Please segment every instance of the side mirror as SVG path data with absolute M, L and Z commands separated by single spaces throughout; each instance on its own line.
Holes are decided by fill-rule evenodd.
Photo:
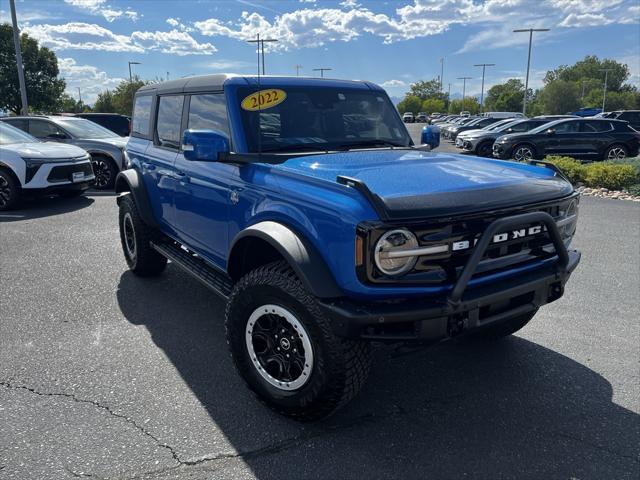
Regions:
M 192 161 L 205 161 L 214 162 L 219 160 L 221 154 L 230 153 L 230 145 L 229 138 L 221 132 L 213 130 L 202 130 L 188 129 L 183 132 L 182 148 L 185 159 Z
M 549 128 L 551 129 L 547 129 L 546 132 L 547 135 L 554 135 L 556 133 L 555 129 Z
M 421 145 L 429 145 L 431 149 L 437 148 L 440 143 L 440 128 L 436 125 L 431 125 L 423 127 L 421 135 Z

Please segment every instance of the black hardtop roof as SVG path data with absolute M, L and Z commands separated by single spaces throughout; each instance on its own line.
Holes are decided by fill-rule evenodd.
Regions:
M 137 94 L 171 94 L 210 91 L 223 90 L 225 83 L 232 82 L 237 85 L 257 86 L 258 82 L 258 76 L 244 76 L 233 74 L 210 74 L 189 77 L 146 85 L 137 90 Z M 307 77 L 283 76 L 261 76 L 260 80 L 272 86 L 296 86 L 300 85 L 319 86 L 332 86 L 346 88 L 361 88 L 375 90 L 382 90 L 378 85 L 365 81 Z

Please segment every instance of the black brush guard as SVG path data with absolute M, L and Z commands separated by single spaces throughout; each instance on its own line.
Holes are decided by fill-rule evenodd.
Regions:
M 437 341 L 506 321 L 533 312 L 543 305 L 556 300 L 563 295 L 565 282 L 580 261 L 580 252 L 566 248 L 554 219 L 547 212 L 532 212 L 497 219 L 486 228 L 452 289 L 445 295 L 415 299 L 397 299 L 392 302 L 359 302 L 345 299 L 321 302 L 321 306 L 332 321 L 335 333 L 343 337 L 382 341 Z M 544 225 L 556 251 L 557 260 L 534 270 L 472 288 L 468 288 L 471 279 L 496 234 L 512 228 L 531 223 L 538 223 Z

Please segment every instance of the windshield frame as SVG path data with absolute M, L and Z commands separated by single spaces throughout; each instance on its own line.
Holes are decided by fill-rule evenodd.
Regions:
M 228 103 L 238 121 L 237 127 L 242 137 L 242 141 L 237 143 L 238 153 L 257 154 L 257 153 L 282 154 L 322 152 L 368 149 L 414 148 L 414 143 L 400 114 L 384 90 L 343 86 L 315 86 L 297 85 L 275 86 L 263 83 L 259 88 L 255 85 L 227 89 Z M 313 102 L 298 113 L 302 117 L 315 114 L 320 124 L 327 121 L 326 113 L 355 117 L 362 115 L 365 125 L 361 129 L 356 118 L 354 130 L 330 133 L 326 127 L 318 127 L 315 133 L 310 126 L 308 134 L 303 130 L 297 135 L 281 137 L 279 115 L 282 108 L 276 105 L 261 112 L 261 123 L 269 113 L 278 115 L 278 126 L 272 141 L 265 141 L 265 127 L 262 123 L 262 135 L 258 136 L 255 132 L 251 133 L 256 127 L 255 115 L 259 110 L 250 111 L 242 109 L 241 103 L 247 96 L 271 88 L 286 90 L 287 98 L 299 93 L 299 100 L 307 99 Z M 326 109 L 322 102 L 316 104 L 312 99 L 320 91 L 327 95 Z M 338 108 L 342 93 L 348 101 L 353 101 L 354 105 L 344 104 L 347 108 L 342 111 Z M 370 102 L 362 109 L 355 109 L 359 96 L 370 97 L 361 99 Z M 388 135 L 384 135 L 374 124 L 386 125 Z M 284 109 L 290 116 L 289 121 L 295 121 L 295 116 L 290 109 Z M 335 100 L 330 98 L 333 93 L 337 94 Z M 368 122 L 372 122 L 373 127 L 368 127 Z M 361 135 L 371 133 L 370 137 Z M 381 102 L 379 108 L 376 102 Z
M 7 122 L 0 121 L 0 146 L 12 145 L 22 143 L 41 143 L 41 141 L 35 137 L 24 131 L 14 126 Z M 7 143 L 2 143 L 1 139 L 4 134 L 1 130 L 4 130 L 12 135 L 15 135 L 15 138 L 19 138 L 24 141 L 14 141 Z
M 103 139 L 117 137 L 119 136 L 117 134 L 96 123 L 86 119 L 78 117 L 67 117 L 63 118 L 50 119 L 51 121 L 68 133 L 72 138 L 83 139 Z M 102 132 L 102 135 L 88 135 L 82 130 L 76 130 L 76 124 L 88 125 L 85 122 L 89 123 L 94 132 Z M 72 128 L 68 127 L 72 124 Z

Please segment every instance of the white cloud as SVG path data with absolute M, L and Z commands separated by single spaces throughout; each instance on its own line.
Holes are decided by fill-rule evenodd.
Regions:
M 175 27 L 179 25 L 180 24 L 179 20 L 178 20 L 174 18 L 168 18 L 167 20 L 166 18 L 166 23 L 170 25 L 171 26 Z
M 232 60 L 221 59 L 219 60 L 210 62 L 206 62 L 199 65 L 202 67 L 208 69 L 220 71 L 230 71 L 234 70 L 251 68 L 256 69 L 256 64 L 251 62 Z
M 199 43 L 188 33 L 173 29 L 169 31 L 135 31 L 128 35 L 115 34 L 110 30 L 99 25 L 77 22 L 57 25 L 40 24 L 26 27 L 24 31 L 35 38 L 42 44 L 56 50 L 96 50 L 116 52 L 129 52 L 144 53 L 148 51 L 158 51 L 182 56 L 187 55 L 208 55 L 213 53 L 217 50 L 211 43 Z
M 60 77 L 64 78 L 66 82 L 66 93 L 77 99 L 78 91 L 78 87 L 81 90 L 83 101 L 88 104 L 93 104 L 97 97 L 98 93 L 107 89 L 114 89 L 124 78 L 110 78 L 106 72 L 100 70 L 94 66 L 88 65 L 78 65 L 75 59 L 71 58 L 58 58 L 58 65 L 60 72 Z
M 81 9 L 85 10 L 92 15 L 99 15 L 104 17 L 108 22 L 112 22 L 117 19 L 123 17 L 134 21 L 138 20 L 140 16 L 139 13 L 128 8 L 126 10 L 116 9 L 106 3 L 107 0 L 63 0 L 68 4 Z
M 405 81 L 395 79 L 391 79 L 384 82 L 380 84 L 383 88 L 393 88 L 406 87 L 407 85 Z
M 377 13 L 359 4 L 354 0 L 343 0 L 338 8 L 304 8 L 276 15 L 272 20 L 256 12 L 244 12 L 236 21 L 224 22 L 217 18 L 211 18 L 193 23 L 196 28 L 205 36 L 224 36 L 245 40 L 255 37 L 257 33 L 278 38 L 280 42 L 267 48 L 287 50 L 308 47 L 320 47 L 332 42 L 346 42 L 354 40 L 365 34 L 381 37 L 385 43 L 389 43 L 440 34 L 456 24 L 485 26 L 487 30 L 470 38 L 461 51 L 504 47 L 521 44 L 526 40 L 512 33 L 512 29 L 524 25 L 554 27 L 565 27 L 575 22 L 584 27 L 603 24 L 637 22 L 637 17 L 630 21 L 629 10 L 635 0 L 540 0 L 534 9 L 530 8 L 533 0 L 486 0 L 482 3 L 475 0 L 416 0 L 395 10 L 395 15 Z

